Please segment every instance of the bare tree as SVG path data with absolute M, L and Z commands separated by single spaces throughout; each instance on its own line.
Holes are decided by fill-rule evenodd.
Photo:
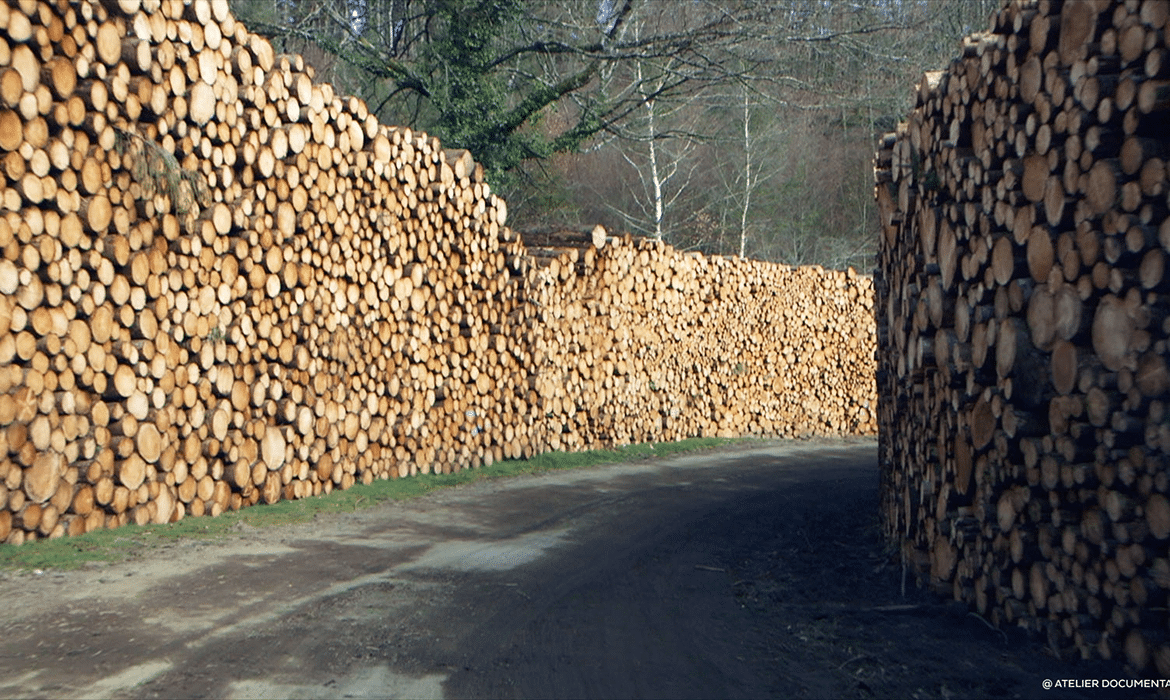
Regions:
M 644 103 L 640 114 L 634 114 L 613 136 L 621 137 L 624 147 L 619 150 L 639 186 L 630 199 L 609 204 L 627 226 L 639 233 L 661 241 L 669 235 L 671 226 L 665 216 L 690 189 L 698 162 L 693 156 L 699 141 L 693 128 L 695 110 L 687 110 L 687 103 L 662 97 L 666 83 L 672 79 L 680 67 L 676 58 L 672 57 L 662 62 L 645 61 L 635 63 L 632 86 Z M 641 31 L 641 24 L 647 20 L 640 18 L 640 22 L 630 24 L 636 41 Z

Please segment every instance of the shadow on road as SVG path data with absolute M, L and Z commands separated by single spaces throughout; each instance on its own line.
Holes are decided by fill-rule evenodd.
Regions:
M 1152 690 L 1043 689 L 1043 680 L 1116 681 L 1130 678 L 1120 664 L 1079 664 L 1054 659 L 1033 641 L 989 629 L 980 619 L 912 587 L 902 594 L 900 570 L 884 555 L 876 524 L 878 472 L 872 440 L 763 443 L 712 453 L 480 483 L 305 525 L 244 531 L 232 543 L 186 543 L 136 562 L 49 577 L 0 582 L 0 595 L 13 604 L 0 615 L 0 695 L 7 697 L 222 697 L 831 698 L 1141 697 Z

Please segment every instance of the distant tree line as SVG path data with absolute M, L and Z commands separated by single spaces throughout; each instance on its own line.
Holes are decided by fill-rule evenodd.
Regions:
M 891 129 L 909 108 L 912 88 L 922 71 L 941 67 L 953 56 L 962 35 L 983 29 L 998 0 L 597 0 L 233 0 L 233 11 L 253 30 L 269 36 L 282 51 L 300 53 L 342 91 L 363 97 L 383 123 L 409 126 L 438 136 L 448 148 L 468 148 L 485 167 L 494 188 L 508 197 L 512 223 L 517 227 L 600 223 L 709 253 L 746 255 L 792 264 L 871 267 L 876 232 L 871 163 L 875 136 Z

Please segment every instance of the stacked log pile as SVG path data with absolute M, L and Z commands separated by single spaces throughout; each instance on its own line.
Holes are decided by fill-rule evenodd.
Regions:
M 540 442 L 552 449 L 573 450 L 599 444 L 675 440 L 693 436 L 873 434 L 876 430 L 876 409 L 871 278 L 853 273 L 681 253 L 659 241 L 624 238 L 582 250 L 571 246 L 529 273 L 525 287 L 534 335 L 534 380 Z
M 974 608 L 996 626 L 1015 625 L 1046 634 L 1052 648 L 1082 657 L 1125 658 L 1135 669 L 1170 676 L 1166 591 L 1170 590 L 1170 422 L 1166 344 L 1170 326 L 1166 253 L 1170 248 L 1170 128 L 1170 5 L 1162 0 L 1061 2 L 1013 0 L 992 17 L 989 31 L 964 39 L 961 56 L 944 71 L 925 74 L 909 119 L 883 140 L 875 173 L 883 228 L 877 282 L 881 452 L 885 528 L 926 579 Z
M 511 312 L 516 297 L 508 266 L 522 248 L 506 225 L 504 202 L 492 195 L 468 152 L 445 152 L 427 135 L 380 126 L 360 101 L 335 96 L 296 56 L 275 56 L 270 45 L 235 22 L 224 2 L 124 1 L 99 3 L 23 2 L 0 5 L 0 24 L 6 27 L 0 141 L 7 176 L 0 236 L 3 245 L 0 422 L 5 443 L 0 537 L 12 542 L 133 522 L 157 522 L 318 493 L 372 479 L 451 469 L 531 450 L 523 431 L 505 443 L 476 425 L 508 423 L 521 408 L 505 385 L 521 361 L 509 353 L 501 320 Z
M 671 343 L 697 342 L 657 304 L 665 290 L 691 320 L 703 305 L 752 318 L 749 333 L 730 315 L 703 329 L 712 368 L 744 362 L 743 378 L 703 377 L 727 384 L 733 417 L 718 426 L 732 432 L 873 430 L 871 414 L 848 415 L 845 402 L 786 421 L 777 404 L 749 371 L 764 361 L 750 353 L 764 348 L 792 364 L 805 361 L 802 345 L 831 361 L 837 330 L 825 317 L 844 309 L 855 318 L 872 303 L 867 279 L 809 271 L 776 271 L 760 263 L 706 260 L 628 243 L 550 238 L 529 249 L 506 224 L 506 208 L 468 152 L 445 150 L 428 135 L 380 125 L 361 101 L 336 95 L 298 56 L 276 55 L 270 44 L 235 21 L 224 0 L 11 0 L 0 3 L 0 252 L 0 542 L 16 543 L 132 523 L 156 523 L 322 493 L 375 479 L 460 469 L 557 447 L 579 449 L 605 440 L 660 439 L 709 430 L 724 417 L 683 418 L 679 411 L 702 402 L 672 406 L 654 398 L 655 419 L 639 412 L 636 428 L 622 427 L 619 408 L 607 407 L 603 424 L 572 422 L 600 401 L 629 401 L 631 390 L 601 392 L 619 377 L 677 387 Z M 769 284 L 799 282 L 810 316 L 795 352 L 783 349 L 777 305 L 749 298 L 776 296 Z M 620 352 L 561 342 L 543 324 L 570 318 L 623 334 Z M 623 302 L 621 315 L 586 316 L 578 287 L 603 298 L 602 285 Z M 855 340 L 860 364 L 873 344 L 856 323 L 840 332 Z M 573 268 L 564 243 L 606 266 Z M 845 388 L 853 365 L 817 368 Z M 809 391 L 768 369 L 772 390 Z M 550 388 L 550 357 L 562 363 L 562 389 Z M 877 402 L 871 381 L 857 383 L 851 394 Z M 687 265 L 687 285 L 673 286 L 672 269 Z M 630 329 L 658 334 L 651 350 Z M 731 343 L 718 334 L 747 332 L 750 342 Z M 557 310 L 553 297 L 579 303 Z M 653 362 L 627 359 L 652 352 Z M 597 374 L 608 361 L 612 379 Z

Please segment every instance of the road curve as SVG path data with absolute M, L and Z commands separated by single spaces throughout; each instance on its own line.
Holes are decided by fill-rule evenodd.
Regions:
M 870 440 L 759 443 L 716 452 L 479 483 L 301 525 L 259 530 L 244 528 L 229 542 L 185 542 L 153 552 L 139 561 L 62 573 L 8 575 L 0 584 L 0 697 L 260 698 L 423 697 L 806 697 L 985 696 L 1096 697 L 1041 691 L 1042 677 L 1087 674 L 1034 653 L 1025 641 L 1005 640 L 968 616 L 911 590 L 903 598 L 897 573 L 883 563 L 874 525 L 877 485 L 876 445 Z M 1119 668 L 1089 669 L 1122 678 Z

